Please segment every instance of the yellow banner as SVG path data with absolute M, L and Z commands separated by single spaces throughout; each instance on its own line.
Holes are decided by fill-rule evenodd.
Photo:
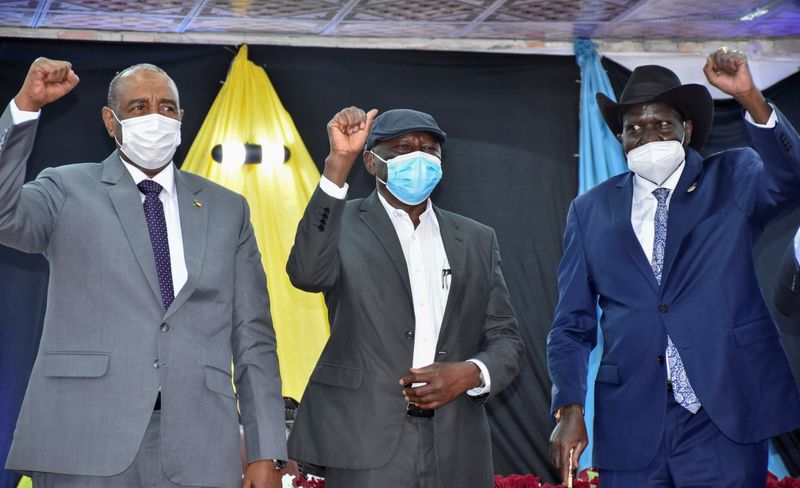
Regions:
M 267 277 L 273 322 L 277 336 L 278 351 L 284 395 L 299 400 L 329 334 L 326 308 L 321 294 L 311 294 L 295 289 L 289 281 L 285 268 L 298 222 L 319 180 L 320 176 L 289 114 L 282 105 L 264 69 L 248 60 L 248 47 L 244 44 L 233 61 L 227 78 L 211 108 L 181 168 L 214 181 L 245 196 L 251 208 L 251 217 Z M 263 161 L 259 164 L 243 164 L 239 161 L 230 162 L 229 158 L 243 143 L 261 145 Z M 212 160 L 212 149 L 217 145 L 222 145 L 223 162 Z M 290 158 L 284 162 L 284 145 L 289 150 Z

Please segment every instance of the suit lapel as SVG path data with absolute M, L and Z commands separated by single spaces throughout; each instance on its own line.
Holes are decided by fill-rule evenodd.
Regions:
M 140 193 L 128 171 L 124 167 L 116 151 L 103 162 L 101 180 L 108 185 L 106 189 L 115 211 L 122 224 L 123 229 L 132 249 L 134 255 L 158 303 L 162 305 L 162 300 L 157 275 L 154 256 L 142 204 Z
M 175 178 L 185 262 L 187 270 L 187 280 L 168 310 L 165 319 L 171 315 L 186 302 L 196 288 L 204 261 L 208 232 L 208 206 L 200 199 L 201 189 L 198 185 L 192 185 L 192 181 L 182 172 L 175 168 Z
M 406 290 L 410 303 L 413 303 L 413 298 L 410 287 L 407 264 L 404 257 L 401 245 L 393 225 L 390 219 L 378 198 L 377 189 L 367 198 L 362 203 L 359 209 L 361 219 L 373 233 L 389 256 L 400 276 L 405 290 Z
M 450 288 L 440 330 L 437 352 L 448 332 L 451 317 L 455 306 L 462 300 L 466 286 L 466 236 L 447 214 L 443 213 L 439 208 L 434 206 L 439 226 L 444 249 L 452 272 L 450 283 Z
M 686 159 L 686 165 L 669 204 L 664 265 L 662 275 L 662 284 L 666 283 L 682 242 L 697 221 L 701 217 L 692 211 L 692 201 L 697 193 L 695 189 L 699 185 L 702 174 L 702 158 L 695 150 L 690 150 Z
M 611 192 L 609 196 L 612 213 L 612 225 L 614 229 L 613 235 L 617 237 L 618 241 L 628 254 L 637 268 L 654 290 L 658 291 L 659 287 L 651 266 L 631 225 L 631 214 L 633 191 L 632 173 L 628 173 L 617 185 L 617 191 Z

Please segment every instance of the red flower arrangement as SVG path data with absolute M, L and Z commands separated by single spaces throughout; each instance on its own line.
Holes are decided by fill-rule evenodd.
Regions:
M 505 477 L 497 475 L 494 478 L 494 488 L 563 488 L 565 485 L 555 485 L 547 483 L 541 483 L 538 477 L 531 475 L 512 475 Z M 573 488 L 600 488 L 600 483 L 598 473 L 588 468 L 580 472 L 577 477 L 573 481 Z
M 498 475 L 494 477 L 494 488 L 564 488 L 564 485 L 555 485 L 547 483 L 541 483 L 538 477 L 531 475 L 512 475 L 504 477 Z M 600 488 L 600 480 L 598 472 L 587 468 L 580 472 L 576 479 L 573 482 L 573 488 Z M 766 481 L 766 488 L 800 488 L 800 479 L 786 477 L 779 481 L 773 473 L 768 473 Z
M 323 478 L 312 477 L 308 478 L 302 474 L 294 477 L 292 481 L 292 486 L 295 488 L 324 488 L 325 483 Z
M 548 483 L 542 483 L 538 477 L 530 474 L 523 475 L 515 474 L 504 477 L 499 475 L 494 476 L 494 488 L 564 488 L 564 484 L 555 485 Z M 580 472 L 573 482 L 573 488 L 600 488 L 600 481 L 598 472 L 588 468 Z M 765 488 L 800 488 L 800 479 L 786 477 L 779 481 L 773 473 L 768 473 Z M 301 474 L 292 480 L 292 487 L 297 488 L 324 488 L 325 483 L 323 478 L 307 477 Z
M 776 476 L 772 473 L 768 473 L 766 485 L 766 488 L 800 488 L 800 479 L 796 478 L 792 478 L 786 477 L 779 481 Z

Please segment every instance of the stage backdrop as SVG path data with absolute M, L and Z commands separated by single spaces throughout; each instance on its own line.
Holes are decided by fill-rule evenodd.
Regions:
M 578 113 L 578 69 L 574 57 L 250 46 L 250 59 L 263 66 L 319 168 L 327 152 L 326 123 L 338 109 L 348 105 L 382 109 L 409 107 L 432 113 L 450 138 L 445 148 L 443 182 L 432 197 L 437 204 L 495 227 L 503 256 L 504 270 L 526 345 L 526 361 L 516 382 L 488 404 L 492 422 L 495 464 L 497 473 L 535 473 L 551 480 L 554 473 L 548 462 L 548 438 L 553 425 L 548 415 L 550 384 L 546 370 L 545 342 L 556 300 L 556 270 L 567 207 L 577 191 Z M 225 76 L 236 49 L 214 46 L 92 43 L 0 39 L 0 106 L 12 98 L 20 86 L 30 63 L 38 56 L 71 60 L 82 81 L 76 91 L 43 112 L 36 148 L 28 164 L 28 179 L 34 178 L 44 167 L 80 161 L 99 161 L 115 148 L 100 123 L 100 108 L 104 105 L 107 85 L 115 71 L 138 62 L 151 62 L 165 68 L 177 82 L 186 114 L 183 129 L 184 143 L 175 156 L 180 165 Z M 35 352 L 46 292 L 47 265 L 43 259 L 2 248 L 0 257 L 0 462 L 4 458 Z M 351 198 L 366 196 L 375 186 L 360 164 L 350 177 Z M 800 92 L 800 80 L 795 80 L 783 100 L 775 98 L 781 108 Z M 800 110 L 787 114 L 800 123 Z

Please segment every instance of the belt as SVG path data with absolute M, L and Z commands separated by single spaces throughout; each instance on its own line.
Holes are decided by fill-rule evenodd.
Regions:
M 159 391 L 153 409 L 155 411 L 160 411 L 161 409 L 161 395 Z
M 422 409 L 413 404 L 409 403 L 407 406 L 407 410 L 406 414 L 407 416 L 423 418 L 430 418 L 434 417 L 435 410 L 430 410 Z

